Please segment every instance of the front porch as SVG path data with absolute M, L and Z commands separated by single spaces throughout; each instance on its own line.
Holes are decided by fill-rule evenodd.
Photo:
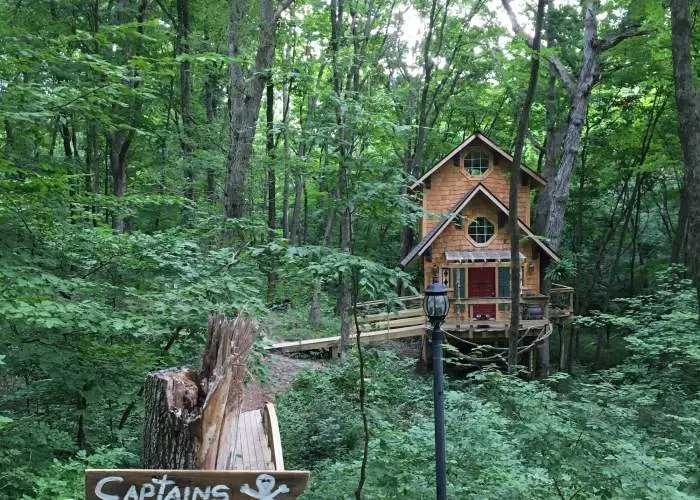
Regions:
M 483 297 L 459 298 L 453 289 L 450 293 L 450 310 L 442 328 L 447 331 L 474 340 L 501 338 L 507 330 L 510 323 L 510 313 L 511 299 L 504 297 Z M 391 310 L 387 311 L 388 304 L 383 301 L 371 301 L 358 304 L 358 321 L 362 335 L 380 331 L 387 332 L 398 329 L 406 331 L 412 327 L 422 331 L 429 326 L 422 308 L 423 295 L 398 297 L 390 306 Z M 573 316 L 573 288 L 564 285 L 552 284 L 549 295 L 537 294 L 525 289 L 521 296 L 521 311 L 520 330 L 534 336 L 544 327 L 552 322 L 563 321 Z M 482 314 L 484 305 L 501 312 L 499 316 Z

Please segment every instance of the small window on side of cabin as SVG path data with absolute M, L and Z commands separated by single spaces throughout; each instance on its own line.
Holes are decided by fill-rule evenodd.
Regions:
M 489 158 L 487 153 L 483 151 L 471 151 L 466 153 L 464 160 L 464 166 L 465 170 L 468 175 L 477 177 L 482 176 L 486 173 L 489 168 Z
M 493 237 L 495 233 L 494 225 L 485 217 L 477 217 L 468 225 L 468 235 L 474 242 L 480 245 L 488 243 Z

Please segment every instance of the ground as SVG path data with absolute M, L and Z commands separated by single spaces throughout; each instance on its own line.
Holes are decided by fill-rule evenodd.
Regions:
M 283 392 L 288 389 L 296 376 L 301 371 L 307 369 L 323 369 L 327 364 L 323 361 L 314 361 L 301 359 L 297 359 L 277 354 L 269 354 L 266 358 L 266 373 L 264 380 L 260 380 L 261 377 L 256 377 L 247 385 L 245 390 L 242 411 L 248 411 L 261 408 L 268 402 L 274 402 L 276 394 Z

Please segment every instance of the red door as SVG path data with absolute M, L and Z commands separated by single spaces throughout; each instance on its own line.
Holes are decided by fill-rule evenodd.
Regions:
M 470 298 L 475 297 L 496 297 L 496 289 L 495 268 L 489 267 L 484 268 L 468 268 L 468 293 Z M 478 319 L 496 319 L 496 304 L 475 304 L 472 306 L 473 318 Z

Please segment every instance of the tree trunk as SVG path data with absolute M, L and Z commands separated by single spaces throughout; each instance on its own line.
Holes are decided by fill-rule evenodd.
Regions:
M 216 104 L 216 77 L 213 71 L 210 72 L 204 85 L 204 97 L 206 112 L 206 120 L 208 127 L 208 133 L 211 134 L 215 116 Z M 210 203 L 213 203 L 216 199 L 216 170 L 210 165 L 207 169 L 207 197 Z
M 283 193 L 283 208 L 282 219 L 283 237 L 288 240 L 290 236 L 289 217 L 289 206 L 290 184 L 290 179 L 289 172 L 288 168 L 285 168 L 284 178 Z
M 544 165 L 540 175 L 548 182 L 536 199 L 535 218 L 533 227 L 535 234 L 544 234 L 546 223 L 550 209 L 551 193 L 554 183 L 556 175 L 562 136 L 557 128 L 557 93 L 556 76 L 557 72 L 554 63 L 550 61 L 549 67 L 545 106 L 546 114 L 546 137 L 544 151 Z M 554 12 L 553 0 L 548 0 L 547 19 L 545 30 L 547 38 L 547 48 L 551 50 L 556 46 L 556 37 L 553 24 Z
M 698 301 L 700 305 L 700 130 L 697 126 L 700 122 L 700 97 L 693 83 L 693 63 L 691 50 L 692 38 L 692 27 L 690 13 L 689 0 L 671 0 L 672 47 L 673 69 L 676 105 L 678 114 L 679 136 L 685 165 L 683 197 L 685 204 L 680 207 L 685 213 L 679 214 L 679 231 L 683 231 L 681 221 L 684 214 L 687 226 L 684 238 L 686 242 L 686 255 L 693 280 L 698 292 Z
M 597 8 L 594 2 L 589 2 L 585 8 L 584 29 L 584 41 L 582 65 L 579 76 L 571 97 L 571 104 L 561 160 L 551 191 L 550 208 L 544 233 L 549 240 L 550 245 L 556 250 L 560 248 L 563 236 L 565 210 L 568 201 L 571 177 L 578 156 L 582 130 L 586 119 L 591 89 L 599 77 L 600 69 L 599 54 L 595 47 L 597 32 L 597 22 L 596 18 Z
M 178 23 L 177 30 L 176 51 L 178 55 L 186 55 L 179 64 L 180 87 L 180 98 L 182 122 L 183 126 L 180 141 L 185 163 L 185 184 L 184 195 L 188 200 L 195 201 L 194 186 L 195 174 L 192 165 L 192 154 L 195 148 L 195 143 L 192 130 L 194 123 L 191 113 L 190 104 L 190 65 L 187 56 L 191 50 L 188 42 L 189 28 L 189 0 L 176 0 L 177 19 Z
M 295 198 L 292 210 L 292 217 L 290 227 L 290 240 L 292 244 L 299 244 L 301 233 L 301 216 L 303 200 L 304 184 L 304 180 L 302 175 L 300 172 L 295 184 Z
M 520 171 L 525 138 L 527 132 L 531 108 L 537 84 L 539 68 L 539 54 L 542 24 L 546 0 L 539 0 L 535 23 L 535 31 L 532 46 L 533 51 L 532 55 L 528 87 L 518 120 L 518 126 L 510 175 L 509 204 L 508 230 L 510 235 L 511 255 L 510 278 L 511 311 L 508 338 L 508 363 L 510 372 L 514 374 L 518 361 L 518 342 L 520 322 L 520 279 L 521 275 L 520 248 L 520 234 L 518 222 L 518 193 L 521 180 L 521 175 Z
M 113 193 L 115 197 L 121 198 L 125 195 L 127 186 L 127 156 L 133 134 L 131 132 L 117 131 L 111 137 L 109 143 L 109 169 L 111 174 L 112 180 Z M 120 233 L 124 232 L 125 226 L 124 220 L 118 207 L 112 215 L 112 227 L 113 231 Z
M 274 240 L 276 228 L 276 186 L 274 156 L 275 143 L 274 132 L 274 89 L 271 77 L 268 77 L 266 84 L 266 141 L 267 163 L 266 174 L 267 172 L 267 213 L 268 235 L 269 241 Z M 274 268 L 270 268 L 267 273 L 267 301 L 271 303 L 274 299 L 276 284 L 276 273 Z
M 229 469 L 232 463 L 238 431 L 238 424 L 243 398 L 243 385 L 246 373 L 249 352 L 260 331 L 260 325 L 252 320 L 240 318 L 229 319 L 213 314 L 209 319 L 206 344 L 201 369 L 197 371 L 177 368 L 171 368 L 148 374 L 145 387 L 145 414 L 142 440 L 141 463 L 143 468 L 164 469 Z
M 309 311 L 309 322 L 312 327 L 317 328 L 320 324 L 320 318 L 321 316 L 320 303 L 321 283 L 319 279 L 314 280 L 313 287 L 311 303 Z
M 229 126 L 229 148 L 226 162 L 225 215 L 234 218 L 243 217 L 245 210 L 245 181 L 251 163 L 253 141 L 263 92 L 274 56 L 277 25 L 278 18 L 281 12 L 290 2 L 284 2 L 276 12 L 271 0 L 260 0 L 260 26 L 258 43 L 253 71 L 249 71 L 242 67 L 240 50 L 243 34 L 243 20 L 248 16 L 249 0 L 229 0 L 229 28 L 228 55 L 232 58 L 229 66 L 231 107 Z

